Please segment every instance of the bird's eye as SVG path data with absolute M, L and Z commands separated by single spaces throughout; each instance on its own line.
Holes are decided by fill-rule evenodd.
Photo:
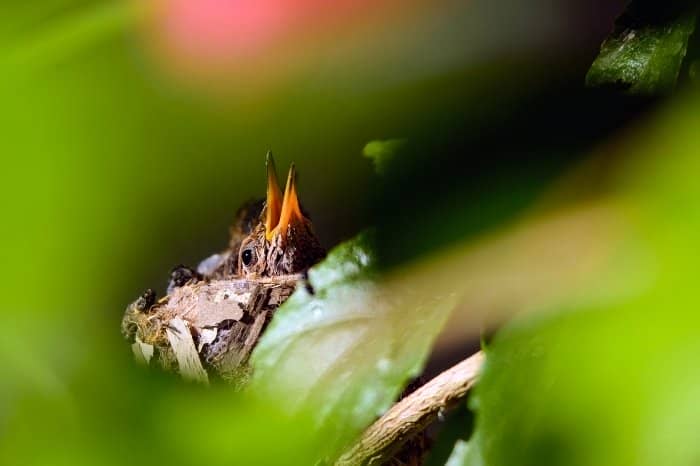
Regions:
M 255 254 L 255 252 L 251 249 L 246 249 L 242 252 L 241 257 L 242 263 L 246 266 L 250 266 L 253 261 Z

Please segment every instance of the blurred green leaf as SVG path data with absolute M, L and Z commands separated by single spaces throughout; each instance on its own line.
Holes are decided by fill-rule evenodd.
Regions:
M 559 314 L 517 319 L 497 335 L 488 352 L 487 363 L 473 402 L 477 413 L 477 431 L 474 441 L 488 466 L 513 465 L 653 465 L 686 466 L 697 464 L 700 448 L 692 433 L 700 429 L 700 376 L 694 368 L 700 355 L 700 317 L 697 312 L 696 260 L 693 254 L 700 231 L 700 190 L 695 177 L 698 169 L 697 146 L 699 96 L 687 95 L 642 133 L 625 149 L 638 155 L 624 164 L 617 182 L 619 199 L 628 219 L 634 219 L 634 228 L 640 232 L 646 253 L 652 260 L 646 264 L 646 280 L 634 293 L 597 306 L 562 306 Z
M 106 42 L 136 25 L 145 15 L 145 10 L 135 2 L 126 1 L 112 1 L 80 8 L 78 12 L 60 17 L 39 30 L 15 40 L 11 45 L 3 47 L 0 63 L 9 70 L 27 69 L 32 70 L 53 66 L 87 49 Z
M 333 456 L 375 418 L 392 404 L 408 380 L 419 373 L 432 343 L 454 304 L 454 296 L 435 297 L 427 300 L 410 292 L 388 295 L 376 281 L 371 235 L 366 233 L 335 248 L 325 261 L 309 271 L 309 283 L 314 293 L 301 286 L 278 311 L 253 354 L 254 378 L 252 386 L 254 391 L 282 397 L 291 411 L 314 412 L 322 437 L 327 440 L 327 449 L 320 454 Z
M 646 6 L 643 1 L 636 1 L 631 4 L 628 10 L 616 23 L 615 31 L 608 37 L 601 47 L 601 51 L 589 70 L 586 80 L 589 86 L 612 86 L 621 88 L 632 94 L 652 94 L 668 92 L 674 88 L 687 49 L 688 41 L 695 28 L 696 16 L 693 9 L 676 6 L 669 13 L 669 4 L 654 1 L 651 6 Z
M 700 427 L 700 412 L 695 408 L 700 389 L 700 378 L 687 372 L 700 353 L 700 347 L 693 336 L 667 320 L 680 321 L 681 315 L 665 308 L 665 316 L 650 313 L 640 306 L 636 309 L 603 309 L 576 313 L 548 321 L 512 327 L 501 335 L 488 357 L 488 365 L 478 388 L 477 443 L 488 465 L 614 465 L 619 464 L 692 465 L 699 452 L 696 443 L 679 434 L 673 441 L 669 435 Z M 697 327 L 697 322 L 684 317 L 684 324 Z
M 383 174 L 387 168 L 393 161 L 397 153 L 406 142 L 404 139 L 389 139 L 385 140 L 377 140 L 371 141 L 363 148 L 363 155 L 373 161 L 376 173 Z

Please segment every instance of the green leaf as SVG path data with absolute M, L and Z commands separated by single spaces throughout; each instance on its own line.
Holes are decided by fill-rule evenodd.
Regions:
M 319 454 L 333 456 L 394 402 L 409 379 L 419 374 L 432 343 L 454 304 L 454 296 L 426 298 L 408 290 L 395 294 L 387 293 L 374 269 L 374 257 L 371 234 L 363 234 L 332 250 L 326 260 L 309 271 L 309 282 L 313 293 L 301 286 L 278 311 L 253 354 L 254 377 L 251 387 L 254 392 L 271 395 L 284 400 L 291 412 L 312 412 L 327 444 L 327 450 Z
M 394 160 L 397 153 L 405 144 L 407 140 L 401 139 L 388 139 L 386 140 L 374 140 L 366 144 L 363 150 L 363 155 L 367 158 L 371 159 L 374 165 L 375 171 L 380 174 L 384 174 L 388 167 Z
M 645 278 L 632 293 L 596 304 L 562 306 L 559 314 L 519 318 L 497 334 L 489 349 L 487 362 L 473 399 L 477 413 L 476 438 L 469 443 L 477 445 L 487 466 L 563 464 L 581 466 L 646 465 L 692 466 L 700 456 L 697 433 L 700 428 L 700 373 L 695 369 L 700 353 L 697 277 L 697 260 L 694 254 L 700 229 L 700 185 L 696 182 L 700 162 L 697 158 L 700 96 L 689 94 L 677 101 L 627 149 L 636 155 L 621 171 L 625 174 L 617 180 L 619 205 L 634 223 L 644 255 L 650 259 L 638 273 Z
M 682 326 L 697 327 L 698 321 L 667 309 L 655 314 L 644 308 L 625 308 L 589 310 L 534 324 L 513 326 L 502 334 L 490 352 L 487 366 L 476 392 L 479 405 L 477 418 L 478 440 L 486 464 L 493 466 L 518 464 L 523 466 L 552 464 L 585 465 L 647 464 L 692 465 L 700 450 L 686 432 L 696 432 L 700 425 L 700 414 L 696 401 L 700 395 L 700 378 L 696 372 L 688 373 L 700 353 L 700 347 L 695 336 Z
M 586 80 L 589 86 L 609 86 L 620 87 L 632 94 L 653 94 L 667 92 L 674 89 L 687 48 L 688 41 L 695 27 L 696 15 L 689 9 L 676 7 L 672 9 L 660 2 L 650 7 L 642 6 L 644 2 L 633 2 L 625 14 L 618 20 L 614 31 L 602 45 L 600 53 L 589 70 Z
M 11 46 L 0 45 L 2 52 L 0 66 L 15 73 L 18 69 L 37 70 L 52 66 L 78 54 L 86 49 L 93 48 L 137 26 L 145 16 L 145 9 L 132 2 L 106 2 L 81 9 L 77 12 L 55 20 L 34 34 L 18 39 Z

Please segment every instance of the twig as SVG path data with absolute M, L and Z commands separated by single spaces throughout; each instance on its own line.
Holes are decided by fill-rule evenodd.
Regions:
M 469 389 L 475 384 L 485 358 L 481 351 L 442 373 L 396 404 L 364 432 L 358 442 L 349 450 L 340 457 L 334 466 L 380 465 L 390 459 L 401 447 L 405 442 L 423 430 L 430 424 L 445 410 L 464 398 Z

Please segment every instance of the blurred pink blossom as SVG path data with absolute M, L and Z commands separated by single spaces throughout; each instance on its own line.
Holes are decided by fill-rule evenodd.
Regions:
M 157 40 L 172 57 L 184 62 L 201 66 L 224 67 L 252 61 L 266 60 L 268 55 L 301 48 L 306 45 L 332 40 L 336 33 L 351 30 L 353 25 L 382 11 L 390 4 L 398 4 L 397 0 L 167 0 L 160 0 L 155 18 L 155 31 Z

